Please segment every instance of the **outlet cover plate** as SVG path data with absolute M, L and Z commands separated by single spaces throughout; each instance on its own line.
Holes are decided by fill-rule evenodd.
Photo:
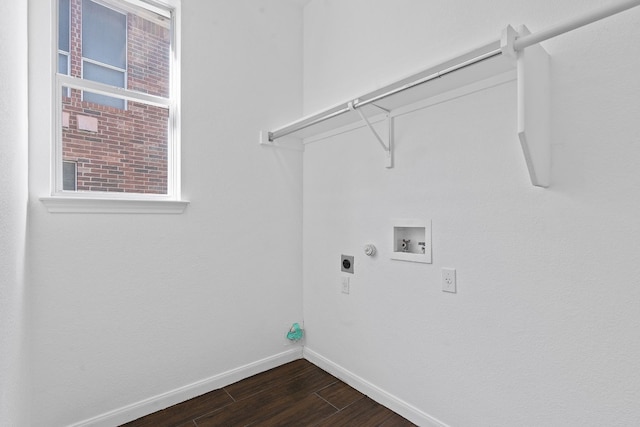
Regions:
M 350 281 L 349 277 L 344 277 L 344 275 L 341 279 L 341 292 L 344 294 L 349 294 L 350 292 Z
M 456 293 L 456 270 L 452 268 L 442 268 L 442 291 L 445 292 Z

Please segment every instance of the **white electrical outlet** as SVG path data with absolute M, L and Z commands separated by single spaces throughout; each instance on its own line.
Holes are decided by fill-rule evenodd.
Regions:
M 452 268 L 442 268 L 442 291 L 447 292 L 456 293 L 456 270 Z
M 344 294 L 349 294 L 350 292 L 350 281 L 349 277 L 342 277 L 341 280 L 341 292 Z

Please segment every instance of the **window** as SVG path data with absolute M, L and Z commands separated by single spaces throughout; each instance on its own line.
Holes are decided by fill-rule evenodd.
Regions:
M 58 0 L 55 87 L 56 136 L 54 145 L 52 195 L 77 198 L 179 200 L 179 153 L 178 116 L 179 100 L 177 84 L 178 57 L 176 49 L 176 24 L 177 0 L 150 1 L 136 0 Z

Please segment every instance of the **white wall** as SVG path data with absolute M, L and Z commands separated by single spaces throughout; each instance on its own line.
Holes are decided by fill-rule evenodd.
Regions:
M 451 426 L 576 425 L 640 425 L 640 266 L 637 259 L 640 252 L 640 125 L 640 82 L 640 8 L 544 43 L 551 56 L 553 165 L 550 189 L 531 187 L 516 134 L 515 84 L 511 82 L 397 118 L 395 169 L 384 169 L 381 148 L 365 128 L 307 145 L 304 157 L 303 247 L 304 309 L 308 349 L 347 372 L 368 382 L 416 410 L 410 413 L 426 424 L 429 416 Z M 505 25 L 526 23 L 532 32 L 602 4 L 598 1 L 510 1 L 314 0 L 304 10 L 304 106 L 307 113 L 350 99 L 387 82 L 496 39 Z M 390 218 L 431 218 L 433 225 L 433 265 L 391 261 Z M 339 254 L 356 255 L 350 295 L 340 294 Z M 458 294 L 440 291 L 441 267 L 457 268 Z M 375 259 L 364 256 L 362 246 L 373 242 L 380 251 Z
M 238 2 L 195 0 L 183 1 L 182 73 L 183 105 L 182 137 L 183 197 L 191 202 L 183 215 L 49 214 L 38 198 L 48 194 L 50 127 L 49 39 L 50 1 L 30 0 L 30 119 L 30 218 L 33 326 L 34 426 L 61 426 L 89 419 L 268 358 L 294 348 L 284 337 L 292 323 L 302 321 L 301 255 L 301 200 L 302 153 L 258 146 L 259 130 L 301 114 L 302 66 L 302 6 L 292 1 L 256 0 Z
M 25 309 L 25 250 L 27 211 L 27 161 L 28 133 L 27 110 L 27 6 L 25 2 L 8 2 L 0 16 L 0 50 L 3 54 L 3 59 L 0 63 L 0 425 L 13 426 L 27 425 L 28 419 L 26 400 L 28 395 L 27 354 L 25 334 L 27 327 Z

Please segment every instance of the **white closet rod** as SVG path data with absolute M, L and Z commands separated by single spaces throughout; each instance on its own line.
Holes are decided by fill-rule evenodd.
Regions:
M 278 138 L 280 138 L 306 128 L 325 121 L 348 112 L 352 110 L 348 105 L 335 111 L 327 112 L 321 115 L 317 115 L 310 118 L 302 122 L 290 125 L 269 133 L 269 140 L 272 141 Z
M 513 44 L 513 49 L 517 52 L 540 42 L 570 31 L 640 5 L 640 0 L 623 0 L 566 21 L 536 33 L 516 38 Z M 497 49 L 460 63 L 438 72 L 371 98 L 360 101 L 355 99 L 352 103 L 354 109 L 369 104 L 411 88 L 428 82 L 453 72 L 501 54 L 501 50 Z M 268 139 L 272 141 L 343 114 L 349 113 L 352 109 L 347 103 L 332 109 L 268 133 Z
M 282 128 L 269 133 L 269 140 L 272 141 L 335 117 L 380 100 L 407 90 L 417 86 L 478 63 L 496 56 L 501 55 L 501 49 L 498 48 L 493 50 L 449 67 L 440 71 L 388 91 L 373 97 L 363 100 L 357 99 L 344 105 L 308 118 L 307 120 L 301 121 Z
M 530 46 L 589 24 L 640 5 L 640 0 L 626 0 L 616 3 L 610 4 L 601 8 L 584 14 L 584 15 L 573 18 L 565 22 L 535 33 L 517 38 L 514 42 L 513 46 L 515 51 L 520 51 Z
M 362 107 L 362 106 L 367 105 L 396 94 L 444 76 L 448 74 L 462 69 L 499 55 L 501 54 L 501 49 L 499 48 L 494 50 L 454 65 L 438 72 L 417 80 L 374 97 L 362 101 L 358 100 L 354 101 L 354 108 Z

